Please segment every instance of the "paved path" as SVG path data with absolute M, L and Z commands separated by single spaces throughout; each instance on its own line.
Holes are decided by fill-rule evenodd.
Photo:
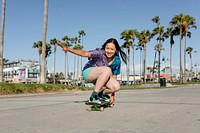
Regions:
M 59 93 L 44 95 L 10 97 L 0 96 L 0 132 L 3 133 L 200 133 L 200 89 L 197 85 L 196 87 L 173 88 L 163 89 L 130 90 L 119 91 L 116 96 L 117 98 L 114 108 L 108 108 L 103 112 L 90 112 L 86 111 L 87 106 L 83 102 L 83 100 L 87 100 L 91 92 L 77 92 Z

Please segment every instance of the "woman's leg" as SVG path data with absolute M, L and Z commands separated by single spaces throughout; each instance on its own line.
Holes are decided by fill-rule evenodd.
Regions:
M 114 78 L 112 77 L 110 77 L 110 78 L 106 85 L 106 88 L 103 92 L 104 95 L 106 95 L 119 91 L 120 87 L 120 85 L 118 81 Z
M 95 84 L 94 91 L 92 93 L 89 101 L 97 103 L 101 103 L 100 97 L 99 96 L 99 92 L 102 87 L 105 86 L 105 85 L 108 81 L 110 77 L 112 74 L 111 69 L 108 67 L 94 67 L 93 69 L 92 67 L 92 71 L 91 69 L 88 75 L 88 82 L 95 82 Z
M 94 91 L 98 93 L 102 87 L 106 85 L 110 78 L 112 74 L 112 72 L 110 68 L 108 67 L 94 67 L 91 71 L 89 75 L 88 76 L 88 81 L 91 82 L 96 82 L 94 89 Z

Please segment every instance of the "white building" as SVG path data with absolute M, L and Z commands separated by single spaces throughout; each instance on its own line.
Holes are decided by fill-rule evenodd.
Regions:
M 129 75 L 129 84 L 133 84 L 134 83 L 134 79 L 135 77 L 135 82 L 138 83 L 142 81 L 139 75 L 134 75 L 136 76 L 132 75 Z M 122 84 L 126 84 L 127 80 L 127 76 L 122 75 L 118 75 L 117 78 L 118 81 Z
M 40 69 L 38 61 L 28 60 L 17 60 L 13 61 L 4 63 L 3 73 L 4 77 L 4 82 L 22 83 L 39 83 L 40 79 Z M 47 77 L 49 72 L 47 69 Z

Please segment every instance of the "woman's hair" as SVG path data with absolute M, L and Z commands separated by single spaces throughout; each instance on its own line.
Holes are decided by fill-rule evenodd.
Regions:
M 106 50 L 105 49 L 106 45 L 109 43 L 113 43 L 115 45 L 117 52 L 119 52 L 122 59 L 125 63 L 126 65 L 127 63 L 127 56 L 121 49 L 118 42 L 115 38 L 111 38 L 109 39 L 102 45 L 102 49 Z

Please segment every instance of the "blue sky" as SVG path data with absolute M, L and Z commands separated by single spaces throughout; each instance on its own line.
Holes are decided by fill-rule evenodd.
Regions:
M 169 22 L 175 15 L 179 15 L 181 13 L 194 17 L 198 26 L 197 30 L 191 29 L 192 34 L 192 38 L 187 39 L 188 45 L 194 48 L 198 52 L 193 55 L 193 64 L 200 64 L 198 56 L 200 55 L 199 41 L 200 33 L 200 17 L 198 8 L 200 4 L 200 0 L 125 0 L 54 0 L 49 0 L 49 14 L 48 18 L 47 41 L 48 43 L 54 37 L 60 40 L 66 35 L 70 37 L 78 36 L 78 31 L 84 30 L 86 34 L 84 38 L 84 50 L 91 50 L 101 46 L 108 38 L 113 37 L 117 39 L 122 46 L 124 40 L 120 40 L 120 33 L 126 29 L 137 29 L 139 32 L 148 29 L 152 31 L 157 25 L 150 20 L 155 16 L 159 16 L 161 25 L 165 26 L 165 30 L 169 26 Z M 4 46 L 4 58 L 8 59 L 11 61 L 18 59 L 31 59 L 38 60 L 38 54 L 37 49 L 32 48 L 34 42 L 42 40 L 43 24 L 43 16 L 44 0 L 7 0 L 6 9 L 5 31 Z M 178 72 L 179 66 L 179 41 L 177 36 L 176 41 L 173 47 L 173 61 L 174 73 Z M 156 41 L 154 37 L 147 45 L 147 66 L 153 64 L 154 48 Z M 56 71 L 59 72 L 64 71 L 64 54 L 59 47 L 57 54 L 57 58 Z M 163 44 L 165 50 L 161 56 L 165 56 L 169 58 L 169 40 L 166 40 Z M 139 67 L 139 51 L 135 51 L 135 57 L 136 71 Z M 53 53 L 48 59 L 48 67 L 53 70 Z M 73 71 L 73 55 L 69 53 L 70 71 Z M 188 68 L 190 67 L 189 58 L 187 58 Z M 83 65 L 87 60 L 88 59 L 83 59 Z M 135 43 L 137 43 L 136 39 Z

